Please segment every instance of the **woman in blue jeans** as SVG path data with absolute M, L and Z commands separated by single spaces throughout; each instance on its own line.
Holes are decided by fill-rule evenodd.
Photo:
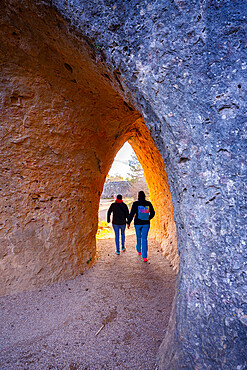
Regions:
M 136 247 L 138 254 L 142 256 L 144 262 L 147 262 L 147 255 L 148 247 L 147 238 L 150 227 L 150 220 L 154 217 L 155 213 L 153 206 L 151 202 L 145 199 L 145 194 L 142 190 L 138 194 L 138 200 L 133 203 L 129 217 L 128 216 L 127 227 L 129 228 L 134 216 L 135 216 L 134 223 L 136 234 L 137 242 Z
M 119 194 L 116 199 L 114 203 L 112 203 L 107 213 L 107 221 L 109 224 L 110 220 L 111 213 L 113 213 L 112 225 L 115 233 L 116 254 L 118 255 L 120 254 L 119 237 L 119 231 L 121 231 L 121 237 L 122 251 L 126 251 L 125 242 L 125 235 L 126 223 L 129 215 L 129 211 L 127 205 L 123 202 L 121 193 Z

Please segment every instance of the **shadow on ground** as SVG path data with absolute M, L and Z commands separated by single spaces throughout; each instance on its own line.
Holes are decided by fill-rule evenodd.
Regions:
M 127 251 L 119 256 L 114 254 L 114 239 L 98 240 L 98 260 L 95 266 L 73 280 L 47 287 L 43 289 L 0 298 L 1 308 L 1 346 L 0 365 L 1 369 L 155 369 L 157 352 L 165 333 L 169 318 L 174 292 L 176 276 L 169 263 L 161 253 L 159 244 L 153 240 L 149 240 L 149 262 L 145 265 L 135 251 L 135 235 L 129 235 L 126 239 Z

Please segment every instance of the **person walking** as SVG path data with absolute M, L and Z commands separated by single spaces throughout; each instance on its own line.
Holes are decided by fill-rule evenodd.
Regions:
M 125 234 L 126 224 L 129 214 L 129 210 L 126 204 L 123 202 L 121 194 L 118 194 L 116 199 L 114 203 L 111 204 L 108 210 L 107 215 L 107 222 L 110 223 L 110 219 L 111 213 L 113 213 L 112 224 L 115 234 L 115 239 L 116 249 L 115 253 L 118 255 L 120 254 L 119 237 L 119 231 L 121 231 L 121 239 L 122 251 L 126 251 L 125 242 Z
M 136 233 L 136 237 L 137 241 L 136 247 L 138 255 L 142 255 L 143 263 L 148 261 L 147 257 L 148 245 L 147 238 L 150 227 L 150 220 L 154 217 L 155 213 L 153 206 L 151 202 L 146 200 L 145 192 L 141 191 L 138 194 L 138 200 L 133 203 L 129 217 L 128 216 L 127 227 L 129 228 L 134 216 L 135 216 L 134 225 Z

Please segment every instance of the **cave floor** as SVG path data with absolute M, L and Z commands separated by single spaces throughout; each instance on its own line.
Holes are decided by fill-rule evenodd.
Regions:
M 149 238 L 149 262 L 144 264 L 135 251 L 135 235 L 127 235 L 126 240 L 127 251 L 119 256 L 114 254 L 114 239 L 105 239 L 97 241 L 98 249 L 98 261 L 93 267 L 74 279 L 37 290 L 0 298 L 1 310 L 1 334 L 0 369 L 67 369 L 71 370 L 82 369 L 155 369 L 157 352 L 167 328 L 175 287 L 176 276 L 169 263 L 161 253 L 159 243 Z

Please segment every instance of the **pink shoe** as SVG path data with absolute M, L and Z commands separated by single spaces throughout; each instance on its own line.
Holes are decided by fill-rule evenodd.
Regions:
M 147 258 L 143 258 L 143 262 L 147 262 L 149 260 Z
M 139 253 L 138 251 L 138 255 L 141 255 L 143 253 Z

